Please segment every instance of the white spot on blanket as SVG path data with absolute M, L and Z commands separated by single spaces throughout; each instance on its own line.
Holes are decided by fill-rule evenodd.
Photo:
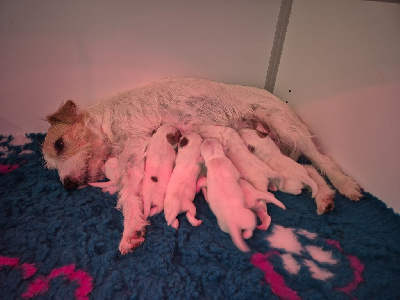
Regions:
M 283 254 L 281 255 L 283 262 L 285 268 L 290 274 L 297 275 L 301 267 L 301 265 L 297 262 L 293 256 L 294 255 L 287 253 L 289 254 Z
M 2 153 L 0 157 L 1 158 L 7 158 L 8 156 L 9 150 L 7 146 L 0 146 L 0 153 Z
M 309 239 L 314 239 L 318 236 L 317 235 L 316 233 L 312 233 L 306 230 L 302 229 L 298 230 L 297 229 L 297 233 L 306 237 Z
M 32 140 L 28 138 L 24 135 L 17 135 L 16 137 L 15 135 L 10 143 L 10 145 L 15 146 L 20 146 L 25 144 L 33 142 L 32 141 Z
M 305 259 L 304 261 L 306 266 L 308 267 L 311 273 L 311 276 L 316 279 L 322 280 L 326 280 L 334 276 L 334 274 L 326 270 L 324 270 L 317 266 L 315 262 L 311 261 L 312 260 Z
M 319 262 L 321 263 L 325 263 L 330 264 L 332 265 L 337 263 L 337 260 L 332 257 L 332 252 L 330 251 L 324 251 L 321 247 L 313 246 L 306 246 L 305 248 L 314 260 Z
M 26 154 L 30 154 L 34 152 L 31 150 L 24 150 L 20 152 L 19 155 Z
M 309 269 L 312 277 L 319 280 L 327 280 L 335 275 L 329 271 L 318 266 L 317 263 L 333 265 L 339 263 L 333 256 L 332 251 L 323 250 L 322 247 L 311 245 L 305 245 L 304 248 L 299 239 L 299 235 L 303 236 L 311 240 L 317 239 L 317 234 L 309 232 L 303 229 L 288 228 L 278 225 L 274 225 L 273 232 L 267 239 L 271 247 L 285 251 L 281 256 L 283 261 L 283 265 L 287 272 L 293 275 L 297 275 L 300 271 L 301 265 L 306 265 Z M 306 251 L 311 257 L 311 259 L 303 258 Z
M 286 228 L 279 225 L 275 225 L 273 230 L 273 234 L 267 238 L 272 248 L 282 249 L 288 252 L 294 253 L 300 255 L 303 250 L 302 246 L 298 240 L 296 234 L 294 233 L 295 229 L 291 228 Z

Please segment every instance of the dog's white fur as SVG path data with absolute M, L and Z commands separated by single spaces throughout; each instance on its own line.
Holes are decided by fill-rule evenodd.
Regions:
M 325 180 L 312 165 L 304 165 L 304 167 L 307 171 L 309 176 L 314 180 L 318 187 L 318 191 L 315 200 L 317 207 L 317 213 L 322 214 L 333 210 L 334 206 L 334 198 L 335 192 L 329 186 Z
M 355 181 L 343 173 L 340 168 L 333 160 L 319 152 L 312 139 L 312 135 L 307 127 L 288 105 L 265 90 L 251 87 L 224 84 L 202 79 L 168 79 L 140 88 L 134 89 L 103 100 L 82 110 L 78 109 L 74 102 L 68 101 L 56 112 L 46 117 L 51 125 L 43 145 L 43 153 L 47 167 L 58 170 L 61 181 L 67 189 L 71 189 L 86 185 L 104 177 L 103 166 L 109 157 L 117 157 L 119 161 L 121 189 L 119 193 L 118 207 L 122 207 L 125 219 L 123 238 L 121 242 L 123 251 L 133 250 L 142 240 L 142 234 L 147 223 L 143 215 L 141 188 L 144 171 L 145 147 L 153 133 L 162 124 L 172 124 L 183 132 L 194 131 L 201 125 L 208 124 L 228 126 L 237 130 L 247 125 L 253 128 L 252 124 L 259 123 L 278 139 L 284 153 L 298 152 L 307 157 L 321 172 L 327 176 L 340 193 L 353 200 L 359 200 L 362 196 L 359 186 Z
M 163 211 L 165 195 L 171 174 L 173 170 L 176 157 L 176 153 L 174 147 L 178 141 L 179 135 L 180 133 L 176 127 L 169 125 L 161 125 L 150 139 L 149 143 L 146 150 L 145 174 L 144 174 L 142 190 L 144 217 L 152 216 Z
M 246 128 L 241 130 L 240 131 L 240 136 L 246 144 L 251 152 L 253 153 L 273 169 L 278 172 L 283 176 L 283 183 L 280 189 L 281 191 L 295 195 L 300 194 L 303 188 L 310 188 L 312 192 L 312 197 L 315 198 L 318 191 L 317 184 L 311 178 L 304 167 L 287 156 L 283 155 L 278 147 L 270 137 L 256 130 Z
M 250 153 L 246 145 L 238 133 L 238 132 L 231 128 L 222 126 L 209 125 L 205 125 L 200 127 L 199 131 L 201 136 L 204 138 L 216 138 L 224 147 L 225 154 L 233 163 L 240 173 L 243 178 L 251 183 L 256 188 L 261 191 L 266 191 L 268 187 L 275 190 L 275 186 L 281 188 L 283 181 L 281 174 L 275 171 L 262 161 L 255 154 Z
M 188 132 L 183 134 L 179 143 L 177 155 L 174 168 L 169 181 L 164 202 L 164 213 L 167 224 L 177 229 L 179 226 L 179 222 L 176 217 L 180 213 L 186 212 L 186 216 L 189 222 L 194 226 L 199 226 L 203 221 L 196 219 L 196 208 L 193 202 L 196 192 L 196 187 L 197 179 L 201 169 L 199 162 L 200 154 L 200 147 L 203 139 L 196 132 Z
M 97 182 L 89 183 L 90 186 L 102 188 L 102 192 L 107 192 L 111 194 L 114 194 L 120 190 L 121 188 L 119 180 L 120 180 L 119 163 L 117 158 L 113 157 L 111 157 L 105 162 L 104 167 L 104 171 L 105 177 L 110 180 L 106 182 Z
M 207 187 L 207 199 L 211 210 L 217 218 L 218 225 L 222 231 L 230 234 L 234 244 L 243 252 L 251 251 L 242 238 L 247 239 L 251 237 L 256 226 L 256 219 L 254 213 L 249 209 L 245 207 L 245 196 L 243 190 L 239 184 L 240 174 L 231 161 L 225 156 L 223 148 L 221 144 L 217 139 L 211 138 L 206 138 L 201 145 L 201 154 L 204 158 L 207 169 L 207 177 L 206 181 Z

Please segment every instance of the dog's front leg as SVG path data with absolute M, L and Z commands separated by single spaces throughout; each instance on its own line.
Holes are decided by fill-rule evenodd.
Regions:
M 334 207 L 334 201 L 335 191 L 331 189 L 323 177 L 319 173 L 312 165 L 304 165 L 304 166 L 308 173 L 311 179 L 313 179 L 317 185 L 318 189 L 316 194 L 315 199 L 317 207 L 317 213 L 320 214 L 326 213 L 332 211 Z
M 121 254 L 125 254 L 132 251 L 144 242 L 145 228 L 148 224 L 143 215 L 143 201 L 140 192 L 144 169 L 144 160 L 136 163 L 133 166 L 129 167 L 126 175 L 123 179 L 123 183 L 122 188 L 119 194 L 118 206 L 122 211 L 124 218 L 124 228 L 121 241 L 119 247 Z

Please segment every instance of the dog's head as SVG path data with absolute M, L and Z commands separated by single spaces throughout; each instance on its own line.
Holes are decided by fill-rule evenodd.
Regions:
M 46 119 L 51 125 L 49 129 L 42 148 L 43 155 L 46 162 L 46 166 L 50 169 L 57 169 L 61 182 L 66 189 L 70 190 L 86 186 L 88 182 L 93 182 L 104 178 L 104 163 L 109 156 L 110 148 L 106 140 L 90 126 L 88 126 L 88 117 L 86 112 L 79 112 L 74 102 L 69 99 L 56 113 L 49 115 Z

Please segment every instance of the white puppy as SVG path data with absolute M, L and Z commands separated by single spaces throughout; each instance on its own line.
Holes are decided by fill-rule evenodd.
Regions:
M 262 192 L 254 188 L 250 183 L 243 179 L 242 178 L 239 182 L 245 196 L 245 206 L 253 211 L 260 218 L 261 224 L 257 226 L 258 229 L 263 230 L 267 230 L 271 222 L 271 217 L 268 215 L 266 203 L 272 203 L 282 208 L 282 209 L 286 209 L 285 205 L 277 199 L 276 199 L 274 195 L 268 192 Z
M 279 189 L 284 192 L 296 195 L 301 193 L 303 188 L 310 188 L 312 191 L 312 197 L 315 198 L 318 190 L 317 184 L 309 176 L 306 169 L 292 159 L 282 154 L 279 148 L 269 136 L 259 131 L 251 129 L 242 129 L 240 132 L 241 137 L 248 147 L 250 151 L 256 155 L 273 169 L 281 174 L 284 177 L 283 184 Z
M 146 151 L 145 173 L 144 174 L 142 190 L 144 217 L 146 218 L 155 214 L 162 212 L 164 207 L 164 201 L 165 195 L 176 157 L 176 153 L 174 147 L 179 140 L 180 134 L 176 127 L 169 125 L 162 125 L 153 135 L 150 139 Z
M 204 138 L 216 138 L 223 146 L 225 151 L 225 155 L 229 158 L 240 173 L 242 178 L 249 182 L 260 191 L 266 191 L 267 189 L 276 190 L 276 187 L 280 189 L 283 183 L 283 178 L 279 173 L 275 171 L 262 161 L 254 154 L 250 154 L 246 145 L 243 141 L 238 133 L 234 129 L 227 127 L 211 125 L 204 125 L 199 128 L 200 135 Z
M 217 140 L 213 138 L 206 138 L 201 145 L 201 154 L 204 158 L 207 169 L 207 197 L 210 208 L 216 217 L 221 230 L 230 234 L 234 244 L 243 252 L 251 251 L 242 238 L 247 239 L 251 237 L 256 226 L 256 216 L 251 210 L 245 207 L 245 196 L 243 191 L 239 184 L 240 175 L 238 171 L 229 159 L 225 155 L 221 143 Z
M 167 224 L 177 229 L 179 226 L 179 222 L 176 216 L 180 213 L 186 212 L 186 216 L 189 222 L 194 226 L 198 226 L 203 222 L 195 218 L 196 212 L 196 208 L 193 202 L 196 192 L 196 182 L 201 169 L 199 162 L 200 154 L 200 148 L 202 141 L 200 135 L 194 132 L 188 132 L 183 134 L 179 143 L 175 166 L 171 175 L 167 189 L 164 204 L 164 213 Z

